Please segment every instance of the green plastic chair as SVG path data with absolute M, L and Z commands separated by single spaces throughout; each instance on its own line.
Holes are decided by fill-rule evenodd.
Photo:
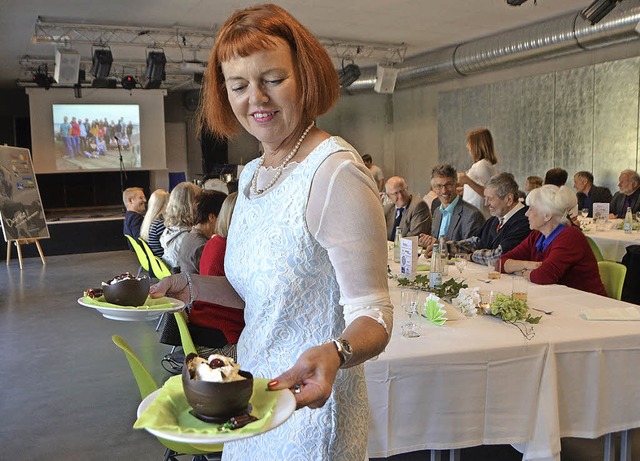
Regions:
M 150 263 L 152 273 L 156 278 L 160 280 L 166 277 L 171 275 L 171 271 L 166 265 L 159 257 L 155 255 L 147 243 L 142 239 L 140 239 L 140 244 L 142 248 L 146 254 L 146 257 Z
M 138 386 L 141 398 L 143 399 L 153 392 L 158 389 L 158 385 L 152 376 L 133 351 L 125 340 L 120 335 L 113 335 L 112 340 L 125 354 Z M 190 455 L 194 455 L 193 461 L 199 461 L 214 460 L 211 456 L 206 458 L 201 455 L 210 455 L 216 453 L 220 453 L 222 449 L 222 445 L 214 446 L 207 450 L 199 449 L 191 445 L 184 443 L 167 440 L 160 437 L 156 437 L 166 448 L 163 461 L 180 461 L 175 457 L 183 454 Z
M 621 300 L 622 292 L 627 269 L 625 265 L 610 261 L 599 261 L 598 265 L 600 276 L 609 297 L 614 299 Z
M 601 251 L 596 243 L 593 239 L 588 236 L 585 236 L 592 250 L 595 257 L 598 262 L 603 261 L 604 261 L 604 258 Z
M 150 266 L 148 258 L 140 244 L 138 240 L 127 234 L 124 234 L 128 240 L 135 252 L 139 262 L 140 266 L 137 275 L 138 277 L 143 269 L 144 270 L 149 273 Z
M 197 353 L 196 347 L 193 341 L 188 327 L 187 314 L 183 311 L 179 311 L 173 313 L 177 322 L 180 334 L 182 346 L 185 356 L 191 353 Z

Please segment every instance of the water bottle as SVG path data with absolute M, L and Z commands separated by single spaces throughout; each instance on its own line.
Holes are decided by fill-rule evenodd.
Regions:
M 434 243 L 430 266 L 430 288 L 436 288 L 442 285 L 442 275 L 443 263 L 438 242 Z
M 627 207 L 627 208 L 624 220 L 624 224 L 623 228 L 625 233 L 630 233 L 632 232 L 632 228 L 633 218 L 631 207 Z
M 449 259 L 448 246 L 446 242 L 446 238 L 443 234 L 438 241 L 440 241 L 439 246 L 441 254 L 443 266 L 442 264 L 442 273 L 443 277 L 448 275 L 448 261 Z
M 401 232 L 400 227 L 396 227 L 394 246 L 393 253 L 393 261 L 397 263 L 401 262 L 400 261 L 401 247 L 400 239 L 401 237 Z

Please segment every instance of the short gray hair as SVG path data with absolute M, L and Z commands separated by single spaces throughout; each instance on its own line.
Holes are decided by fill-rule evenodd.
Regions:
M 431 182 L 433 186 L 433 181 L 435 177 L 448 177 L 453 178 L 455 183 L 457 184 L 457 173 L 456 168 L 449 164 L 438 164 L 432 169 L 431 176 Z
M 500 199 L 504 199 L 510 192 L 515 200 L 518 196 L 519 187 L 512 173 L 502 172 L 491 177 L 487 183 L 485 184 L 485 188 L 492 188 L 496 190 L 497 195 Z

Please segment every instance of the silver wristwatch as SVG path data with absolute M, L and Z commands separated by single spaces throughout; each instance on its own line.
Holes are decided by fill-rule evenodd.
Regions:
M 346 339 L 339 337 L 331 340 L 334 344 L 340 357 L 340 368 L 342 368 L 351 360 L 353 353 L 352 348 L 350 344 Z

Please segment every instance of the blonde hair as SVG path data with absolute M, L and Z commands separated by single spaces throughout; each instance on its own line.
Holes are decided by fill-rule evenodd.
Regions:
M 147 211 L 141 226 L 140 236 L 143 240 L 147 241 L 149 237 L 149 232 L 151 224 L 162 215 L 166 208 L 170 195 L 165 189 L 156 189 L 151 195 L 147 204 Z
M 180 182 L 171 192 L 164 216 L 165 218 L 165 227 L 173 226 L 190 228 L 195 224 L 194 219 L 194 211 L 195 199 L 201 192 L 201 188 L 194 184 L 189 182 Z
M 220 212 L 217 217 L 215 233 L 225 238 L 227 238 L 232 216 L 235 206 L 237 199 L 238 192 L 234 192 L 227 196 L 222 205 Z
M 131 187 L 126 189 L 123 192 L 123 201 L 125 206 L 127 206 L 130 200 L 134 198 L 138 191 L 143 192 L 143 189 L 139 187 Z
M 567 224 L 569 220 L 568 216 L 570 211 L 577 205 L 577 198 L 572 189 L 567 186 L 544 185 L 533 190 L 526 196 L 526 204 L 537 208 L 544 213 L 552 215 L 558 222 Z

